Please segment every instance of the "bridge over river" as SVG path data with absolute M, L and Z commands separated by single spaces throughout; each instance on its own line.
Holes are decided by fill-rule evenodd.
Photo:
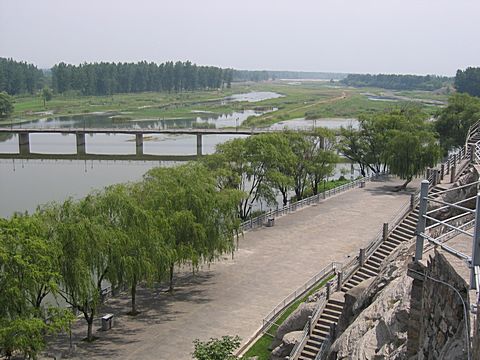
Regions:
M 203 136 L 212 135 L 253 135 L 277 131 L 279 130 L 257 129 L 203 129 L 152 129 L 148 128 L 144 129 L 126 128 L 27 128 L 1 127 L 0 134 L 17 134 L 19 138 L 19 154 L 18 158 L 24 158 L 31 155 L 30 146 L 30 134 L 74 134 L 76 138 L 76 143 L 77 155 L 81 156 L 75 159 L 83 159 L 87 155 L 85 138 L 87 134 L 125 134 L 135 136 L 136 151 L 136 155 L 140 156 L 144 156 L 143 145 L 144 135 L 164 134 L 177 135 L 189 135 L 196 136 L 196 155 L 201 156 L 203 147 L 202 142 Z M 8 158 L 12 158 L 11 153 Z M 155 156 L 155 161 L 159 158 Z

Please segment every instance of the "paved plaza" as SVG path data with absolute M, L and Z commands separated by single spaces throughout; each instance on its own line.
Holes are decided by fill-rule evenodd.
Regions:
M 75 354 L 77 358 L 95 358 L 177 360 L 191 359 L 192 341 L 197 338 L 204 340 L 225 335 L 238 335 L 245 341 L 257 330 L 266 314 L 290 293 L 300 286 L 332 261 L 344 262 L 357 253 L 358 249 L 369 243 L 381 229 L 384 222 L 388 222 L 410 198 L 410 192 L 417 190 L 420 181 L 414 181 L 407 192 L 394 193 L 390 190 L 402 181 L 392 179 L 379 182 L 368 182 L 365 188 L 351 190 L 291 214 L 276 219 L 275 226 L 247 232 L 240 240 L 240 246 L 233 259 L 229 256 L 210 266 L 204 266 L 193 276 L 189 273 L 180 274 L 174 295 L 163 292 L 161 288 L 154 290 L 139 289 L 137 302 L 141 314 L 135 317 L 125 315 L 129 308 L 128 293 L 109 300 L 100 315 L 111 312 L 115 314 L 114 328 L 107 332 L 95 331 L 99 339 L 90 345 L 79 341 L 87 333 L 83 320 L 75 327 L 74 342 L 78 344 Z M 69 347 L 66 339 L 58 339 L 56 349 Z M 95 324 L 96 329 L 101 327 L 98 319 Z

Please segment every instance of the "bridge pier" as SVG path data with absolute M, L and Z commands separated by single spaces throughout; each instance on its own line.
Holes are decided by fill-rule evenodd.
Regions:
M 77 155 L 85 155 L 86 153 L 85 137 L 85 133 L 76 133 L 76 141 Z
M 136 154 L 139 155 L 143 155 L 143 133 L 137 133 L 135 134 L 136 138 Z
M 26 133 L 18 133 L 19 143 L 19 153 L 23 155 L 27 155 L 30 154 L 29 137 L 30 134 L 28 132 Z
M 196 142 L 197 148 L 197 156 L 201 156 L 202 154 L 202 147 L 203 149 L 202 142 L 202 134 L 198 134 L 196 135 L 197 137 L 197 144 Z

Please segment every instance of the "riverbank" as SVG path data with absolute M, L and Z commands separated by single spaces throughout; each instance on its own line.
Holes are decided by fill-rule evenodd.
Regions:
M 173 295 L 164 293 L 161 288 L 155 290 L 141 289 L 137 298 L 142 313 L 136 317 L 125 315 L 125 309 L 129 301 L 128 293 L 109 300 L 99 316 L 109 313 L 115 314 L 115 326 L 108 332 L 97 331 L 98 340 L 91 344 L 79 341 L 85 334 L 85 327 L 82 319 L 74 329 L 73 339 L 78 348 L 74 358 L 163 359 L 191 359 L 192 343 L 195 338 L 203 340 L 213 337 L 238 334 L 246 341 L 261 324 L 263 318 L 274 306 L 294 289 L 309 279 L 320 269 L 332 261 L 342 261 L 366 244 L 377 234 L 384 221 L 394 215 L 409 198 L 409 193 L 394 193 L 389 191 L 401 181 L 388 180 L 384 182 L 369 182 L 365 188 L 352 190 L 277 220 L 274 227 L 247 232 L 240 242 L 240 247 L 234 258 L 226 257 L 221 261 L 210 266 L 205 266 L 194 276 L 183 277 Z M 57 352 L 68 348 L 68 337 L 64 336 L 53 345 L 50 351 Z M 96 327 L 100 327 L 100 317 L 94 321 Z M 416 190 L 416 184 L 412 184 L 411 191 Z
M 252 116 L 242 125 L 246 127 L 265 127 L 286 120 L 302 118 L 310 119 L 331 118 L 358 118 L 359 114 L 385 110 L 400 106 L 409 101 L 428 98 L 439 103 L 445 99 L 445 95 L 422 91 L 410 91 L 397 102 L 376 101 L 366 95 L 383 96 L 385 90 L 372 88 L 352 88 L 333 83 L 305 81 L 294 82 L 277 81 L 273 82 L 247 83 L 234 83 L 230 89 L 176 93 L 140 93 L 118 94 L 107 96 L 82 96 L 71 93 L 56 96 L 44 106 L 40 96 L 15 96 L 15 109 L 11 118 L 0 122 L 0 126 L 23 123 L 36 119 L 78 115 L 110 113 L 123 121 L 131 121 L 183 119 L 192 119 L 207 114 L 212 116 L 247 110 L 264 111 L 268 109 L 276 109 L 273 112 L 259 116 Z M 252 93 L 269 92 L 277 95 L 270 98 L 251 99 L 240 94 Z M 438 107 L 416 101 L 427 113 L 433 113 Z

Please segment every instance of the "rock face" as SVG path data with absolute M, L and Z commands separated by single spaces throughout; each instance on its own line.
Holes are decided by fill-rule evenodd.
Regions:
M 410 302 L 410 293 L 412 280 L 406 274 L 407 264 L 411 257 L 412 250 L 411 243 L 406 243 L 390 256 L 381 269 L 379 276 L 363 283 L 357 288 L 346 294 L 345 299 L 346 303 L 345 310 L 339 320 L 338 331 L 341 335 L 337 338 L 331 348 L 330 359 L 404 359 L 405 355 Z
M 466 345 L 465 310 L 467 310 L 467 322 L 469 305 L 468 285 L 465 281 L 455 270 L 443 254 L 435 251 L 435 255 L 430 261 L 426 271 L 428 278 L 424 280 L 423 288 L 421 318 L 419 337 L 418 359 L 465 359 L 467 355 L 465 351 Z
M 271 352 L 270 360 L 282 360 L 286 358 L 291 352 L 294 346 L 301 340 L 303 335 L 303 331 L 296 331 L 287 333 L 283 336 L 282 343 Z
M 277 347 L 281 344 L 285 334 L 295 331 L 303 330 L 304 327 L 308 320 L 308 317 L 312 315 L 316 305 L 316 303 L 303 303 L 283 322 L 277 330 L 275 338 L 272 342 L 270 348 L 273 349 Z

